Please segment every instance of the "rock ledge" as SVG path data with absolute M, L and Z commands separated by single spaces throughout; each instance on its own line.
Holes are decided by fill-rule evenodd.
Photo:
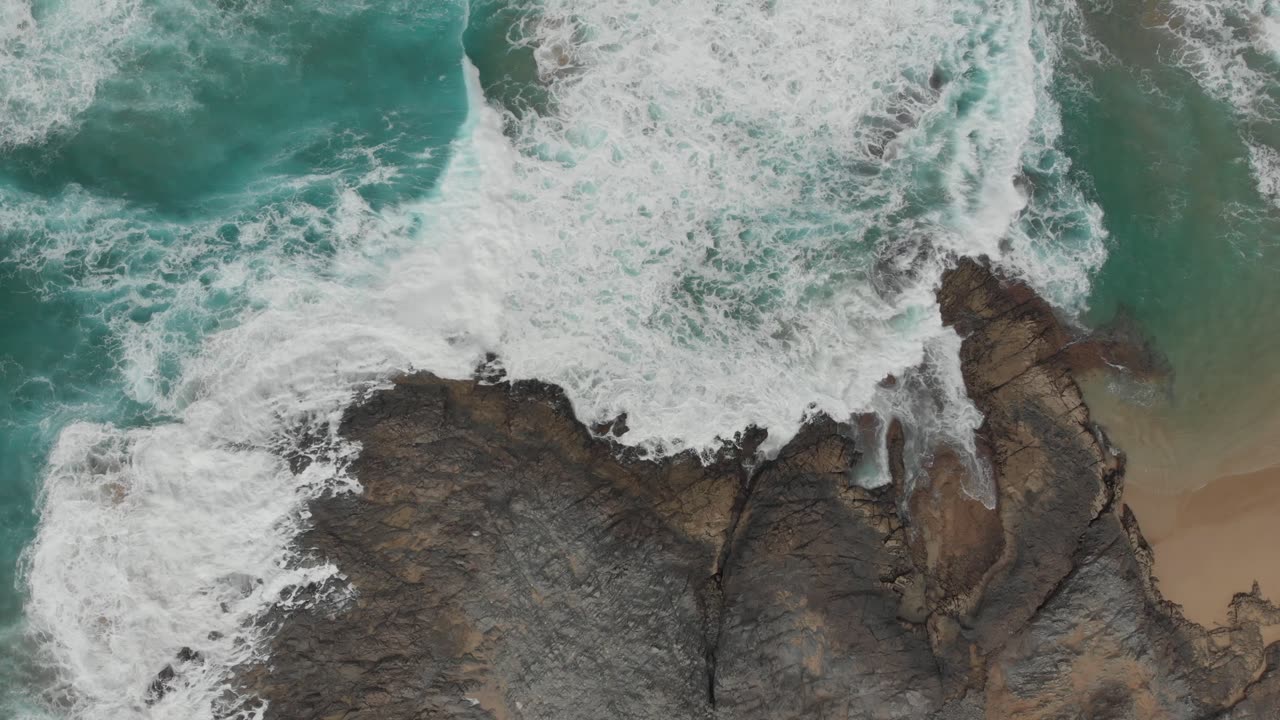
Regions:
M 266 700 L 269 718 L 646 719 L 845 718 L 967 720 L 973 718 L 1274 718 L 1280 716 L 1280 647 L 1264 651 L 1260 626 L 1280 618 L 1256 593 L 1236 596 L 1233 627 L 1206 632 L 1160 597 L 1137 522 L 1120 504 L 1124 463 L 1093 424 L 1070 372 L 1083 355 L 1047 304 L 1022 285 L 1004 282 L 979 263 L 965 260 L 946 276 L 938 295 L 944 320 L 963 335 L 962 363 L 969 392 L 988 419 L 980 432 L 998 487 L 992 511 L 963 494 L 964 464 L 941 448 L 928 466 L 929 481 L 907 492 L 903 481 L 872 491 L 852 484 L 853 469 L 863 453 L 853 430 L 827 418 L 814 419 L 772 461 L 750 464 L 764 431 L 744 430 L 733 449 L 708 466 L 687 455 L 652 462 L 619 451 L 610 434 L 625 429 L 625 419 L 591 431 L 578 422 L 560 389 L 534 382 L 446 381 L 426 374 L 406 377 L 348 413 L 343 431 L 364 444 L 354 470 L 366 491 L 317 501 L 302 546 L 339 565 L 355 592 L 346 606 L 282 617 L 268 665 L 244 668 L 237 680 L 248 694 Z M 899 467 L 904 427 L 890 432 L 890 465 Z

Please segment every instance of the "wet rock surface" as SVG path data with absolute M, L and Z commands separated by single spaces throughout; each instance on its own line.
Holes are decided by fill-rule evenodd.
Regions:
M 1232 627 L 1206 631 L 1161 599 L 1137 522 L 1120 504 L 1124 463 L 1092 423 L 1070 372 L 1083 353 L 1046 304 L 1024 287 L 1004 282 L 979 263 L 965 261 L 947 275 L 938 295 L 944 319 L 963 336 L 962 361 L 968 392 L 986 416 L 979 444 L 993 472 L 998 498 L 992 510 L 963 494 L 967 470 L 950 449 L 938 448 L 922 479 L 906 482 L 900 452 L 909 427 L 890 428 L 888 458 L 896 482 L 871 491 L 852 483 L 866 433 L 817 417 L 771 461 L 756 461 L 762 430 L 746 430 L 710 465 L 684 455 L 653 463 L 619 447 L 611 437 L 625 429 L 625 418 L 590 431 L 577 421 L 561 391 L 548 385 L 409 376 L 349 412 L 343 431 L 364 445 L 354 470 L 365 491 L 316 501 L 302 548 L 339 566 L 353 592 L 350 601 L 279 617 L 269 663 L 243 669 L 237 681 L 244 692 L 267 701 L 267 718 L 514 718 L 884 718 L 1128 718 L 1280 718 L 1280 654 L 1264 650 L 1260 629 L 1280 617 L 1256 592 L 1236 596 Z

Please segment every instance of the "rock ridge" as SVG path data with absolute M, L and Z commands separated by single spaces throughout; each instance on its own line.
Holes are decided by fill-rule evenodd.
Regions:
M 1161 597 L 1137 521 L 1123 505 L 1123 459 L 1092 421 L 1071 373 L 1091 362 L 1084 345 L 1030 288 L 1001 278 L 981 262 L 962 259 L 937 291 L 942 318 L 963 336 L 961 362 L 968 391 L 986 418 L 978 440 L 995 478 L 996 505 L 990 510 L 963 493 L 966 465 L 948 448 L 937 448 L 926 468 L 927 481 L 910 488 L 902 477 L 901 446 L 911 427 L 891 426 L 887 451 L 895 483 L 869 490 L 852 482 L 866 434 L 824 416 L 815 417 L 770 461 L 755 455 L 766 432 L 747 428 L 709 464 L 687 453 L 656 461 L 621 451 L 612 438 L 626 429 L 626 417 L 590 430 L 576 419 L 562 391 L 541 382 L 507 382 L 490 368 L 472 381 L 443 380 L 427 374 L 407 376 L 347 413 L 342 432 L 364 445 L 353 469 L 365 492 L 318 499 L 300 547 L 339 566 L 353 590 L 348 604 L 278 616 L 269 661 L 240 671 L 236 682 L 247 697 L 263 699 L 267 718 L 650 719 L 852 718 L 903 719 L 1045 718 L 1233 720 L 1280 717 L 1280 648 L 1264 649 L 1260 628 L 1280 622 L 1280 612 L 1254 592 L 1235 596 L 1230 627 L 1206 631 Z

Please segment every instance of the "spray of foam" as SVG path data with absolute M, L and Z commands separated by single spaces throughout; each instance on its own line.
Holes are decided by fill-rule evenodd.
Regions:
M 232 668 L 260 657 L 262 630 L 253 621 L 273 606 L 302 602 L 337 569 L 296 555 L 290 544 L 306 520 L 305 501 L 319 492 L 357 487 L 344 471 L 356 449 L 336 436 L 343 408 L 396 371 L 428 367 L 450 376 L 466 376 L 492 337 L 467 341 L 466 331 L 480 331 L 500 312 L 493 299 L 504 280 L 497 257 L 450 243 L 407 254 L 388 275 L 376 249 L 410 243 L 406 223 L 419 216 L 448 217 L 457 193 L 472 206 L 493 154 L 503 152 L 500 122 L 477 98 L 476 115 L 438 199 L 397 216 L 376 215 L 352 187 L 322 221 L 304 206 L 274 209 L 241 228 L 250 236 L 323 228 L 342 249 L 323 275 L 308 263 L 291 263 L 281 251 L 268 279 L 252 268 L 230 269 L 219 279 L 250 295 L 240 323 L 181 356 L 180 382 L 168 384 L 157 371 L 179 340 L 167 334 L 165 315 L 201 314 L 188 287 L 174 289 L 170 306 L 142 325 L 120 324 L 129 392 L 175 421 L 139 429 L 81 423 L 64 429 L 48 464 L 39 537 L 27 556 L 28 620 L 41 649 L 38 660 L 55 680 L 42 691 L 42 701 L 64 717 L 213 717 Z M 86 227 L 118 242 L 143 242 L 127 224 L 93 222 L 108 206 L 88 204 L 69 235 Z M 171 690 L 158 698 L 149 690 L 157 672 L 168 664 L 179 672 Z M 66 246 L 52 242 L 45 259 L 55 259 Z M 283 458 L 305 453 L 305 470 Z
M 1274 203 L 1280 204 L 1280 153 L 1271 147 L 1259 144 L 1250 143 L 1248 147 L 1249 151 L 1249 161 L 1257 179 L 1260 192 Z
M 1274 0 L 1216 0 L 1212 1 L 1172 0 L 1166 28 L 1179 42 L 1173 60 L 1195 76 L 1197 80 L 1212 96 L 1229 103 L 1248 119 L 1265 119 L 1275 116 L 1279 99 L 1275 94 L 1275 63 L 1280 60 L 1280 5 Z
M 631 442 L 664 449 L 714 446 L 718 433 L 753 422 L 769 427 L 777 443 L 791 436 L 807 405 L 840 418 L 874 407 L 882 377 L 922 363 L 930 347 L 945 342 L 932 294 L 949 254 L 988 255 L 1066 300 L 1080 297 L 1102 247 L 1097 211 L 1064 181 L 1067 160 L 1051 149 L 1061 129 L 1048 89 L 1055 52 L 1030 3 L 915 1 L 853 8 L 844 3 L 746 5 L 658 3 L 642 14 L 624 2 L 578 3 L 558 0 L 531 8 L 519 36 L 534 47 L 552 111 L 507 117 L 522 204 L 521 250 L 530 261 L 514 268 L 501 351 L 514 375 L 549 378 L 566 386 L 580 411 L 597 418 L 628 410 Z M 976 414 L 960 392 L 941 411 L 909 420 L 923 432 L 970 449 Z M 1068 227 L 1078 234 L 1055 246 L 1054 239 Z M 1020 186 L 1029 169 L 1040 177 Z
M 1099 252 L 1101 234 L 1087 235 L 1094 212 L 1061 181 L 1066 165 L 1052 154 L 1058 112 L 1046 96 L 1054 52 L 1029 0 L 742 4 L 550 0 L 528 11 L 520 37 L 534 46 L 549 98 L 548 111 L 517 116 L 486 106 L 475 70 L 467 69 L 473 107 L 438 192 L 426 202 L 375 213 L 351 188 L 334 208 L 278 207 L 246 224 L 248 235 L 321 229 L 339 250 L 322 271 L 281 251 L 268 266 L 231 267 L 175 291 L 149 323 L 119 325 L 131 394 L 174 421 L 142 428 L 79 424 L 65 430 L 50 461 L 39 536 L 28 557 L 29 618 L 54 684 L 45 697 L 69 717 L 210 717 L 233 668 L 263 651 L 255 617 L 335 573 L 334 567 L 296 557 L 289 544 L 305 521 L 305 501 L 319 491 L 357 486 L 344 472 L 355 450 L 336 435 L 343 408 L 399 370 L 429 369 L 445 376 L 467 376 L 486 351 L 498 351 L 513 376 L 543 378 L 564 386 L 584 420 L 630 412 L 628 440 L 653 451 L 714 448 L 723 436 L 752 423 L 769 428 L 776 448 L 816 409 L 840 418 L 869 410 L 906 419 L 917 464 L 940 444 L 953 444 L 971 459 L 979 414 L 964 394 L 955 333 L 941 325 L 933 295 L 950 254 L 986 254 L 1044 287 L 1068 294 Z M 234 326 L 185 351 L 164 319 L 199 313 L 208 289 L 223 281 L 247 295 Z M 158 700 L 147 696 L 153 677 L 185 647 L 200 652 L 200 662 L 180 661 L 174 690 Z M 93 219 L 85 227 L 114 241 L 146 242 L 132 229 Z M 1079 247 L 1037 239 L 1037 227 L 1079 229 Z M 975 463 L 971 494 L 993 503 L 991 484 Z M 311 461 L 298 473 L 282 457 L 306 451 Z M 891 372 L 904 378 L 893 390 L 879 384 Z M 177 363 L 176 381 L 159 369 Z
M 1269 125 L 1280 115 L 1280 4 L 1274 0 L 1215 0 L 1211 2 L 1191 0 L 1172 0 L 1169 20 L 1165 27 L 1179 42 L 1173 61 L 1193 75 L 1210 96 L 1229 104 L 1246 123 Z M 1249 152 L 1248 159 L 1261 194 L 1275 203 L 1280 203 L 1276 190 L 1276 149 L 1245 131 Z
M 137 0 L 66 0 L 57 12 L 33 13 L 32 0 L 10 0 L 0 5 L 0 114 L 6 121 L 0 125 L 0 149 L 40 141 L 51 133 L 71 127 L 77 118 L 93 101 L 99 84 L 114 73 L 127 42 L 144 23 L 145 17 Z

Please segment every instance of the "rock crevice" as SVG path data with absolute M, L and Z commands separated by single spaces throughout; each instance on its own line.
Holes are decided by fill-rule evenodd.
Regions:
M 716 678 L 720 638 L 723 630 L 725 573 L 731 559 L 738 527 L 750 501 L 758 478 L 758 459 L 754 455 L 755 449 L 764 438 L 764 431 L 748 432 L 747 446 L 740 448 L 742 459 L 738 469 L 740 492 L 733 505 L 725 534 L 716 562 L 714 572 L 704 583 L 700 599 L 703 608 L 704 626 L 704 652 L 707 668 L 707 701 L 713 710 L 716 706 Z

